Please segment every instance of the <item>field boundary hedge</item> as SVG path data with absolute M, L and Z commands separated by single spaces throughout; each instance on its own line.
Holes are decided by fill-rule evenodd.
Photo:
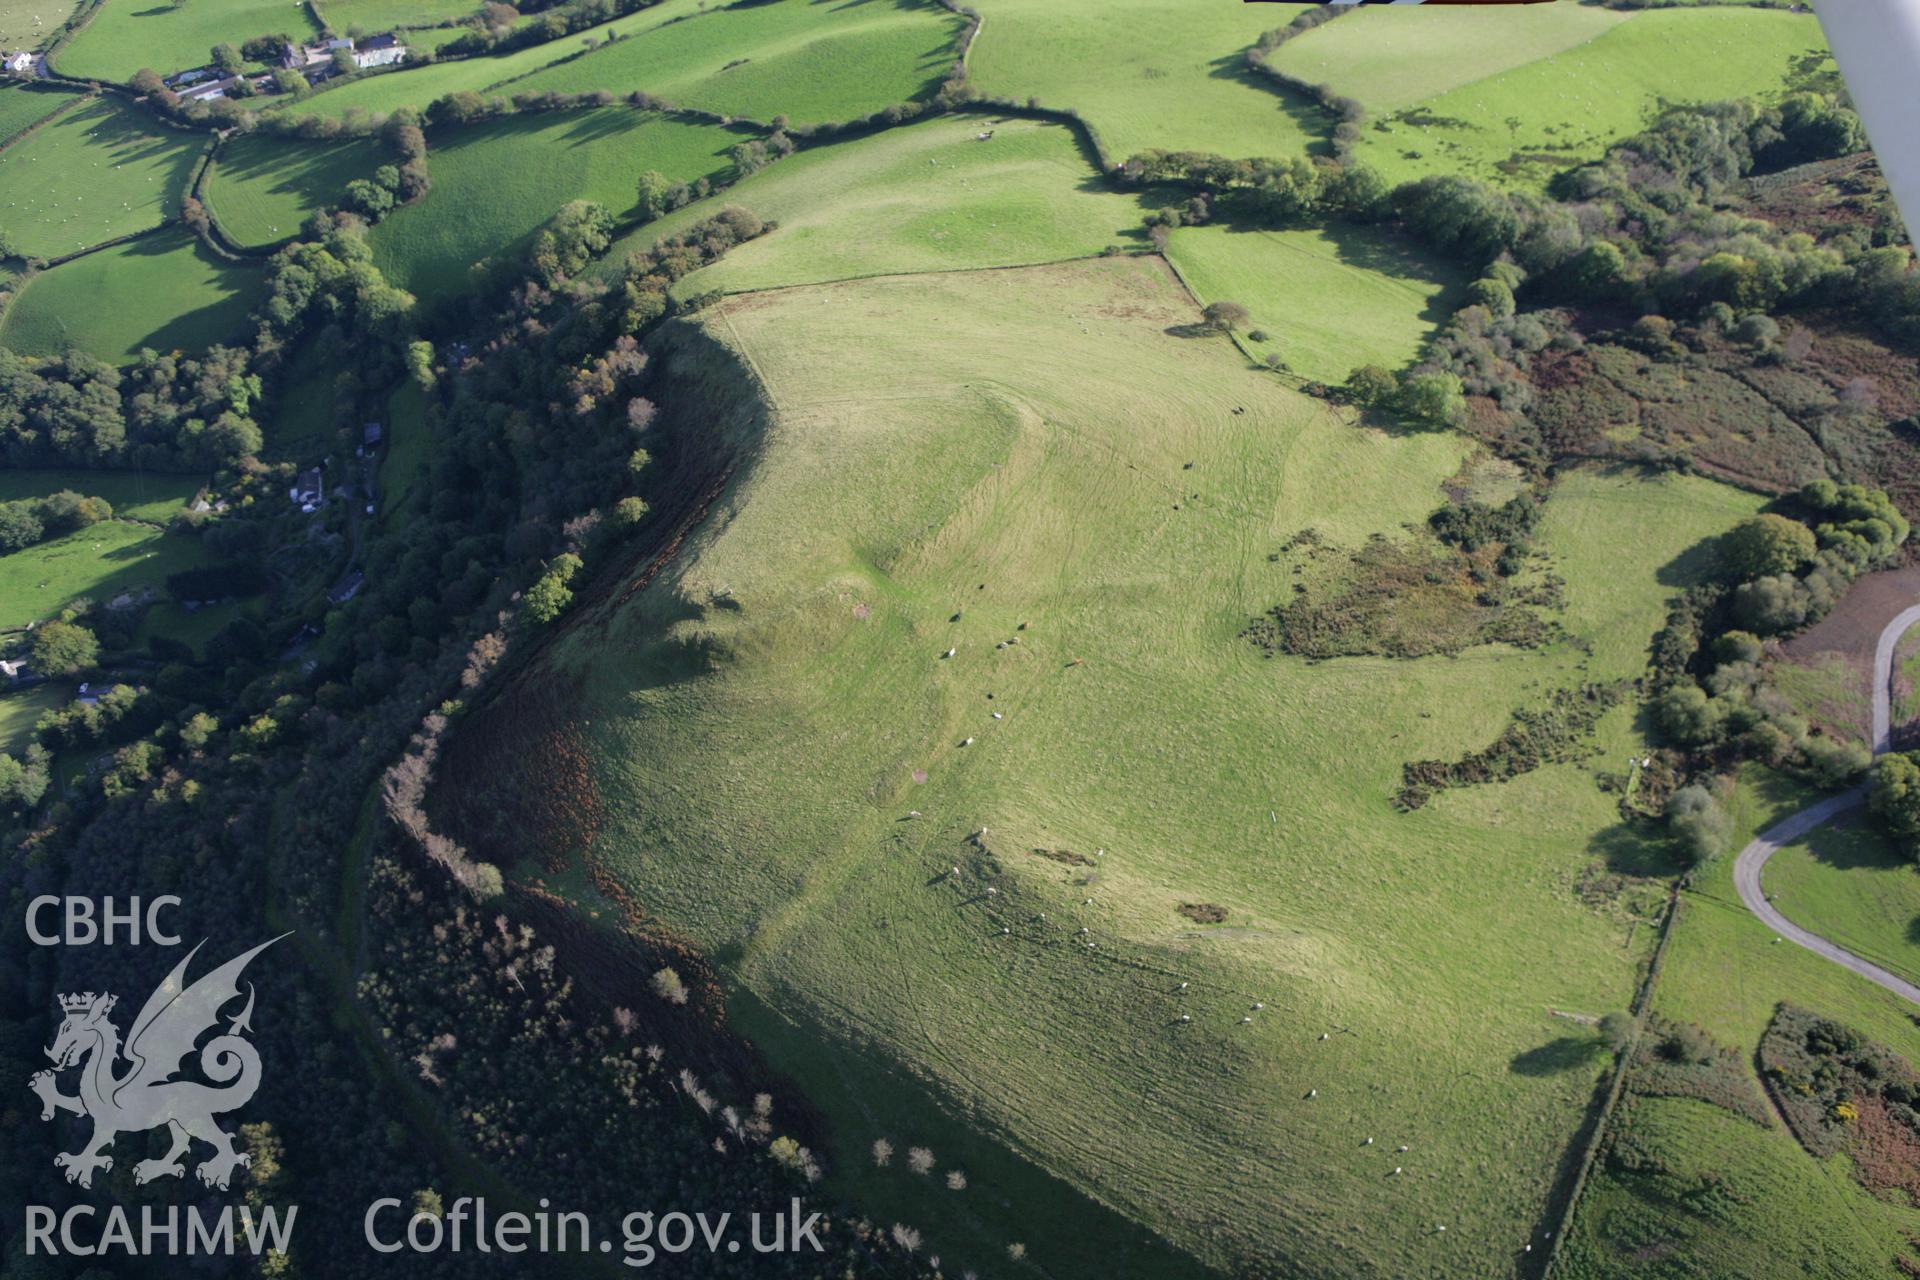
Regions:
M 46 43 L 43 56 L 48 72 L 57 72 L 53 59 L 70 41 L 90 24 L 104 5 L 107 0 L 90 0 L 82 7 L 76 9 Z
M 51 269 L 94 253 L 163 232 L 173 225 L 171 219 L 155 225 L 99 242 L 65 255 L 44 260 L 42 270 Z
M 1680 894 L 1688 879 L 1684 877 L 1672 886 L 1660 937 L 1630 1011 L 1633 1016 L 1633 1034 L 1629 1043 L 1618 1053 L 1609 1083 L 1590 1116 L 1588 1135 L 1558 1215 L 1548 1212 L 1554 1224 L 1535 1276 L 1551 1277 L 1576 1215 L 1585 1186 L 1597 1162 L 1644 1031 L 1644 1025 L 1658 979 L 1663 968 L 1673 932 L 1682 913 L 1683 901 Z
M 94 100 L 95 95 L 85 94 L 70 97 L 68 101 L 54 108 L 9 138 L 0 141 L 0 154 L 30 138 L 46 125 L 86 102 Z

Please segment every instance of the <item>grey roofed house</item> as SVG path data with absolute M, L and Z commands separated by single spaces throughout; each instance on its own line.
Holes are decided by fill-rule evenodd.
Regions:
M 334 603 L 344 603 L 356 596 L 364 584 L 365 576 L 362 571 L 356 570 L 351 573 L 337 586 L 329 592 L 329 599 Z
M 377 446 L 383 438 L 383 431 L 382 424 L 378 422 L 368 422 L 363 425 L 362 443 L 367 446 Z
M 299 505 L 319 503 L 324 498 L 324 484 L 322 470 L 318 467 L 313 467 L 299 473 L 293 486 L 289 491 L 290 500 Z

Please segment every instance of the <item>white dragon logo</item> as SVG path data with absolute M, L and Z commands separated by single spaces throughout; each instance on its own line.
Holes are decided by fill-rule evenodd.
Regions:
M 132 1024 L 124 1048 L 110 1016 L 118 997 L 90 992 L 59 997 L 65 1019 L 47 1053 L 55 1068 L 33 1074 L 28 1085 L 43 1100 L 42 1120 L 51 1120 L 61 1110 L 93 1119 L 93 1135 L 81 1150 L 54 1156 L 68 1181 L 89 1188 L 96 1170 L 112 1170 L 112 1157 L 105 1153 L 121 1132 L 137 1133 L 164 1125 L 170 1130 L 172 1146 L 164 1157 L 140 1161 L 135 1167 L 135 1183 L 183 1175 L 191 1138 L 212 1145 L 216 1152 L 197 1166 L 196 1175 L 208 1186 L 226 1190 L 236 1167 L 250 1165 L 251 1156 L 235 1149 L 232 1135 L 215 1124 L 214 1114 L 234 1111 L 251 1099 L 261 1081 L 258 1051 L 240 1033 L 249 1031 L 254 995 L 249 982 L 245 1009 L 230 1018 L 228 1031 L 209 1040 L 199 1051 L 199 1069 L 214 1085 L 173 1079 L 203 1033 L 217 1024 L 221 1007 L 239 996 L 238 976 L 252 958 L 279 939 L 275 938 L 238 956 L 187 986 L 184 975 L 199 946 L 190 951 L 151 995 Z M 58 1092 L 57 1074 L 77 1065 L 81 1068 L 77 1096 Z M 122 1057 L 129 1064 L 124 1073 L 115 1074 Z

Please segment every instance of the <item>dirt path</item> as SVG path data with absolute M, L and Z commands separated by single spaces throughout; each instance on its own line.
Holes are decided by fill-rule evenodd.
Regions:
M 1761 833 L 1739 853 L 1734 870 L 1735 885 L 1745 906 L 1779 935 L 1846 968 L 1913 1003 L 1920 1004 L 1919 987 L 1788 921 L 1770 902 L 1762 889 L 1762 874 L 1768 860 L 1778 849 L 1864 801 L 1868 789 L 1864 784 L 1806 808 Z M 1893 657 L 1901 637 L 1920 621 L 1920 604 L 1900 611 L 1880 631 L 1874 649 L 1872 704 L 1872 744 L 1875 755 L 1888 751 L 1891 740 L 1891 690 Z

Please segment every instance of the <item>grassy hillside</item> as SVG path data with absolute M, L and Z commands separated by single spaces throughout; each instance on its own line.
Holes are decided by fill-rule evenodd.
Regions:
M 236 336 L 260 292 L 258 271 L 212 258 L 184 229 L 171 229 L 96 252 L 31 277 L 20 289 L 0 320 L 0 344 L 26 355 L 55 354 L 71 343 L 114 363 L 134 358 L 141 348 L 190 351 Z
M 499 56 L 472 57 L 373 75 L 276 107 L 294 114 L 343 116 L 353 112 L 386 113 L 404 105 L 423 109 L 435 99 L 454 92 L 479 91 L 529 73 L 554 62 L 579 56 L 588 38 L 597 43 L 612 37 L 628 38 L 699 11 L 700 0 L 664 0 L 660 4 L 589 29 L 566 39 L 533 45 Z
M 1556 1273 L 1574 1280 L 1694 1280 L 1701 1277 L 1739 1276 L 1749 1280 L 1819 1277 L 1823 1280 L 1875 1280 L 1895 1274 L 1890 1264 L 1911 1228 L 1910 1216 L 1874 1200 L 1849 1179 L 1842 1157 L 1823 1163 L 1812 1160 L 1781 1125 L 1765 1130 L 1720 1108 L 1692 1099 L 1655 1097 L 1634 1102 L 1631 1141 L 1634 1151 L 1654 1154 L 1638 1171 L 1609 1166 L 1590 1186 Z
M 0 49 L 38 48 L 73 12 L 75 5 L 67 0 L 0 0 Z
M 469 727 L 447 777 L 498 784 L 489 801 L 457 791 L 468 815 L 553 781 L 517 775 L 508 761 L 583 759 L 581 825 L 546 833 L 552 849 L 584 840 L 645 907 L 701 943 L 750 994 L 738 1014 L 786 1069 L 841 1079 L 835 1167 L 855 1170 L 874 1137 L 963 1149 L 971 1129 L 1211 1262 L 1241 1274 L 1500 1274 L 1526 1237 L 1599 1068 L 1540 1073 L 1531 1054 L 1565 1034 L 1548 1007 L 1606 1010 L 1626 1002 L 1638 954 L 1625 930 L 1568 892 L 1615 809 L 1584 768 L 1547 768 L 1502 787 L 1449 793 L 1413 816 L 1389 804 L 1401 760 L 1459 755 L 1492 739 L 1514 707 L 1581 679 L 1635 673 L 1664 606 L 1656 573 L 1753 502 L 1704 481 L 1571 478 L 1541 539 L 1570 577 L 1568 618 L 1596 652 L 1478 650 L 1448 661 L 1264 661 L 1238 631 L 1293 583 L 1269 555 L 1302 528 L 1347 547 L 1425 516 L 1468 453 L 1459 437 L 1363 431 L 1246 366 L 1225 340 L 1177 337 L 1197 310 L 1155 259 L 1117 259 L 1068 266 L 870 281 L 736 297 L 707 315 L 702 332 L 749 363 L 772 415 L 745 476 L 665 578 L 627 605 L 588 618 L 494 715 Z M 1055 1275 L 1112 1274 L 1073 1250 L 1055 1215 L 1078 1210 L 975 1179 L 974 1220 L 918 1215 L 943 1261 L 988 1273 L 1010 1237 Z M 702 438 L 727 428 L 714 398 L 740 379 L 689 336 L 673 361 L 702 384 Z M 879 1214 L 915 1215 L 917 1191 L 865 1169 L 855 1174 Z M 1605 727 L 1608 755 L 1638 744 L 1624 708 Z M 1183 903 L 1225 907 L 1220 928 L 1183 918 Z M 1658 531 L 1620 546 L 1622 520 Z
M 258 134 L 238 136 L 221 147 L 203 188 L 204 201 L 224 232 L 239 245 L 268 246 L 294 237 L 306 216 L 320 207 L 338 204 L 348 181 L 369 176 L 389 158 L 377 142 L 365 138 L 326 143 L 287 140 Z
M 1077 109 L 1097 128 L 1116 160 L 1145 147 L 1210 150 L 1235 156 L 1290 156 L 1323 143 L 1333 124 L 1323 112 L 1244 73 L 1242 54 L 1263 32 L 1288 22 L 1292 7 L 1255 4 L 1170 4 L 1155 0 L 977 0 L 985 23 L 969 57 L 973 83 L 986 94 L 1023 101 L 1032 96 L 1048 107 Z
M 1248 340 L 1248 347 L 1260 357 L 1277 352 L 1293 370 L 1312 378 L 1338 382 L 1356 366 L 1372 363 L 1395 369 L 1414 360 L 1427 336 L 1453 311 L 1465 282 L 1459 270 L 1408 244 L 1372 230 L 1337 226 L 1300 231 L 1241 231 L 1222 226 L 1180 228 L 1169 241 L 1168 256 L 1203 302 L 1232 299 L 1250 308 L 1251 330 L 1267 334 L 1266 342 Z
M 930 3 L 899 4 L 892 0 L 855 0 L 827 6 L 812 0 L 765 0 L 751 5 L 721 7 L 638 38 L 626 39 L 502 86 L 504 92 L 538 91 L 647 90 L 682 106 L 764 120 L 783 113 L 798 124 L 851 119 L 933 92 L 955 61 L 962 19 Z
M 1920 870 L 1881 836 L 1864 814 L 1857 814 L 1851 821 L 1825 826 L 1781 850 L 1766 865 L 1763 886 L 1788 919 L 1911 980 L 1920 980 Z
M 577 198 L 599 201 L 620 217 L 629 215 L 635 203 L 638 174 L 652 168 L 680 181 L 716 175 L 730 166 L 724 153 L 740 136 L 720 126 L 691 124 L 623 107 L 517 116 L 453 130 L 437 130 L 432 137 L 432 191 L 376 226 L 369 239 L 379 265 L 393 283 L 428 298 L 468 289 L 476 266 L 488 259 L 508 259 L 524 251 L 533 233 L 566 203 Z
M 937 119 L 795 154 L 724 192 L 636 230 L 605 256 L 603 270 L 616 271 L 627 254 L 707 217 L 724 204 L 740 204 L 780 224 L 777 230 L 683 280 L 681 292 L 762 288 L 886 273 L 1025 264 L 1095 254 L 1112 243 L 1137 244 L 1141 207 L 1133 198 L 1108 192 L 1087 181 L 1087 160 L 1067 128 L 1030 121 L 964 117 Z M 989 128 L 994 138 L 982 143 L 976 135 Z
M 1379 115 L 1365 127 L 1355 155 L 1396 182 L 1431 172 L 1456 172 L 1513 185 L 1540 185 L 1558 169 L 1599 155 L 1608 144 L 1639 129 L 1662 102 L 1699 102 L 1779 92 L 1800 61 L 1824 54 L 1826 46 L 1816 20 L 1808 13 L 1730 7 L 1647 10 L 1568 50 L 1404 105 L 1397 116 Z M 1311 59 L 1315 42 L 1341 30 L 1348 17 L 1302 37 L 1290 47 L 1293 56 Z M 1409 10 L 1384 16 L 1399 20 L 1420 15 Z M 1381 79 L 1362 68 L 1362 85 Z M 1340 76 L 1329 71 L 1325 79 L 1342 89 Z
M 1370 111 L 1385 113 L 1554 55 L 1598 37 L 1630 17 L 1624 11 L 1568 2 L 1510 8 L 1383 8 L 1358 10 L 1279 48 L 1270 58 L 1271 66 L 1310 83 L 1326 83 L 1364 103 Z
M 62 682 L 47 682 L 16 691 L 0 692 L 0 752 L 18 756 L 33 742 L 33 726 L 42 714 L 63 704 L 70 695 L 71 688 Z
M 235 45 L 262 34 L 287 34 L 304 39 L 316 32 L 307 8 L 280 0 L 199 0 L 175 4 L 118 3 L 108 0 L 84 29 L 53 58 L 56 68 L 65 75 L 124 82 L 143 67 L 166 75 L 208 63 L 211 46 L 225 42 Z
M 461 19 L 478 13 L 482 6 L 481 0 L 316 0 L 315 6 L 328 27 L 341 33 L 359 30 L 371 36 L 401 26 L 415 26 Z
M 0 144 L 5 142 L 32 124 L 73 101 L 75 96 L 69 92 L 32 88 L 22 85 L 0 84 Z
M 163 587 L 166 576 L 204 562 L 204 549 L 198 538 L 164 532 L 150 525 L 115 519 L 0 557 L 0 627 L 20 627 L 55 614 L 66 602 L 83 595 L 103 603 L 126 590 Z
M 1842 1158 L 1823 1164 L 1806 1155 L 1782 1127 L 1766 1132 L 1698 1102 L 1643 1102 L 1636 1106 L 1637 1149 L 1651 1157 L 1638 1173 L 1615 1162 L 1602 1166 L 1577 1219 L 1565 1273 L 1580 1280 L 1609 1280 L 1613 1277 L 1739 1275 L 1857 1280 L 1888 1275 L 1900 1241 L 1920 1233 L 1920 1210 L 1878 1201 L 1850 1180 Z M 1780 940 L 1742 905 L 1732 883 L 1733 856 L 1752 834 L 1818 798 L 1818 794 L 1782 776 L 1750 767 L 1733 797 L 1734 831 L 1724 851 L 1695 874 L 1656 992 L 1654 1010 L 1671 1021 L 1696 1023 L 1748 1065 L 1777 1004 L 1786 1000 L 1839 1020 L 1913 1060 L 1920 1060 L 1920 1040 L 1908 1004 L 1810 952 Z M 1767 884 L 1793 919 L 1809 913 L 1840 929 L 1873 914 L 1840 899 L 1857 894 L 1869 903 L 1879 896 L 1879 870 L 1823 867 L 1808 875 L 1799 846 L 1780 852 L 1769 864 Z M 1812 848 L 1831 851 L 1851 844 L 1846 832 L 1813 836 Z M 1780 869 L 1794 898 L 1790 901 L 1774 883 Z
M 109 97 L 68 111 L 0 155 L 0 202 L 10 240 L 25 254 L 49 259 L 162 223 L 176 214 L 205 139 L 194 134 L 154 129 L 132 109 Z

